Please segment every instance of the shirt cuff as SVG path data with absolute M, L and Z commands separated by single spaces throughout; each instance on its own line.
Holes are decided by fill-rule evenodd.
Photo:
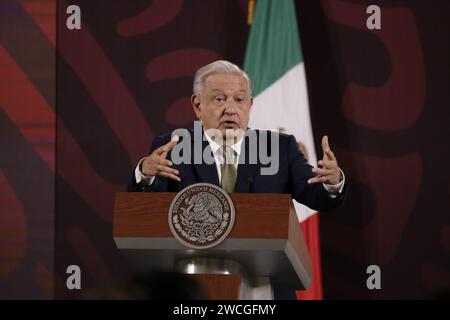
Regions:
M 342 176 L 342 181 L 337 184 L 334 185 L 323 183 L 324 188 L 330 193 L 330 196 L 335 197 L 342 192 L 345 182 L 345 176 L 342 170 L 340 169 Z
M 140 169 L 140 166 L 143 161 L 144 161 L 145 157 L 140 160 L 135 169 L 135 179 L 137 184 L 143 184 L 149 186 L 152 184 L 155 178 L 154 176 L 147 176 L 142 173 Z

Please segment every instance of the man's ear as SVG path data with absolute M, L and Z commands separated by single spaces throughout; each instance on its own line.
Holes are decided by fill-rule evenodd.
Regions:
M 253 97 L 251 97 L 250 100 L 250 106 L 249 108 L 250 110 L 253 104 Z
M 198 119 L 201 120 L 201 110 L 200 105 L 201 103 L 200 98 L 198 95 L 194 94 L 191 97 L 191 103 L 193 107 L 195 113 Z

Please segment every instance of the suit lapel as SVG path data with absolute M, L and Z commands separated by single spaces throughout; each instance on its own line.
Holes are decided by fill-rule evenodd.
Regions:
M 249 138 L 247 134 L 244 136 L 244 140 L 241 146 L 241 157 L 245 157 L 245 162 L 244 160 L 243 164 L 240 157 L 240 163 L 238 167 L 237 177 L 234 192 L 238 192 L 245 193 L 251 192 L 250 185 L 254 185 L 254 179 L 260 166 L 259 162 L 259 158 L 257 156 L 257 163 L 250 164 L 249 143 Z M 250 129 L 246 131 L 248 132 Z

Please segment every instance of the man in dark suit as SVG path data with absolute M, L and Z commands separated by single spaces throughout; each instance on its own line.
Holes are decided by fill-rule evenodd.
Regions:
M 269 131 L 255 130 L 247 128 L 253 100 L 251 93 L 251 82 L 245 72 L 230 62 L 219 60 L 200 68 L 195 75 L 191 102 L 197 117 L 201 122 L 201 126 L 197 123 L 193 130 L 186 130 L 179 136 L 168 134 L 155 138 L 149 150 L 149 155 L 141 159 L 129 180 L 128 191 L 176 192 L 194 183 L 205 182 L 220 186 L 228 192 L 290 193 L 293 199 L 313 209 L 321 211 L 331 210 L 342 203 L 346 189 L 345 178 L 329 145 L 327 135 L 322 138 L 323 157 L 315 168 L 309 165 L 300 151 L 294 136 Z M 184 147 L 174 154 L 177 144 Z M 204 156 L 214 160 L 208 162 Z M 267 143 L 261 143 L 262 137 Z M 275 165 L 275 170 L 269 169 Z
M 345 177 L 329 145 L 327 135 L 322 140 L 323 158 L 319 161 L 317 167 L 310 166 L 302 153 L 294 136 L 270 131 L 248 129 L 250 111 L 253 103 L 251 82 L 246 73 L 230 62 L 219 60 L 200 68 L 195 75 L 191 102 L 197 117 L 200 121 L 194 123 L 194 130 L 181 130 L 155 138 L 149 150 L 149 155 L 141 159 L 129 179 L 128 191 L 177 192 L 190 185 L 202 182 L 220 186 L 227 192 L 288 193 L 296 200 L 315 210 L 326 211 L 337 207 L 342 204 L 346 193 Z M 276 289 L 273 295 L 278 299 L 295 299 L 295 293 Z M 255 296 L 267 298 L 271 295 L 266 286 L 255 287 Z

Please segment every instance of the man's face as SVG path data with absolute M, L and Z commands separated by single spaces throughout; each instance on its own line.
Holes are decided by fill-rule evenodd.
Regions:
M 195 112 L 197 116 L 202 122 L 205 130 L 212 129 L 216 129 L 220 130 L 223 136 L 228 136 L 233 131 L 241 129 L 245 131 L 249 121 L 249 115 L 253 100 L 250 94 L 250 88 L 245 78 L 239 75 L 225 74 L 212 74 L 206 78 L 203 85 L 201 97 L 193 95 L 191 101 Z

